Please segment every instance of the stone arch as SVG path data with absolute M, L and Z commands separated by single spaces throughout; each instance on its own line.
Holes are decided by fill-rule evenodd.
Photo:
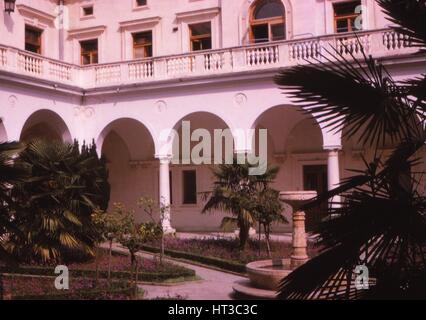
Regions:
M 149 218 L 144 215 L 142 210 L 137 207 L 137 201 L 142 195 L 156 200 L 158 196 L 158 181 L 157 162 L 154 157 L 155 153 L 155 146 L 153 137 L 147 127 L 141 122 L 132 118 L 119 118 L 110 122 L 105 126 L 96 139 L 98 154 L 103 155 L 106 161 L 109 173 L 109 181 L 111 186 L 110 211 L 114 203 L 120 203 L 124 204 L 126 208 L 135 212 L 135 218 L 139 221 L 145 221 Z
M 151 138 L 153 146 L 153 151 L 152 155 L 155 155 L 157 150 L 157 139 L 155 139 L 156 135 L 152 132 L 154 132 L 150 126 L 143 122 L 138 119 L 131 117 L 123 117 L 115 119 L 110 121 L 106 124 L 101 127 L 100 133 L 96 135 L 96 142 L 98 153 L 101 155 L 104 142 L 107 137 L 114 129 L 118 125 L 125 123 L 129 125 L 128 128 L 135 127 L 140 128 L 144 134 L 148 135 Z
M 65 142 L 72 143 L 73 138 L 67 125 L 60 115 L 50 110 L 46 109 L 42 109 L 35 112 L 31 114 L 25 122 L 21 131 L 20 136 L 20 140 L 24 141 L 28 141 L 34 138 L 41 138 L 51 140 L 57 140 Z
M 181 117 L 173 126 L 169 132 L 163 132 L 166 134 L 160 138 L 161 143 L 160 153 L 165 154 L 172 154 L 172 146 L 174 142 L 174 133 L 178 132 L 180 136 L 181 134 L 180 130 L 181 130 L 183 121 L 191 121 L 191 134 L 194 129 L 208 129 L 206 130 L 223 129 L 221 130 L 227 129 L 231 130 L 232 137 L 234 140 L 234 146 L 235 144 L 235 138 L 233 130 L 233 126 L 229 122 L 219 115 L 208 111 L 196 111 L 194 112 L 190 112 Z

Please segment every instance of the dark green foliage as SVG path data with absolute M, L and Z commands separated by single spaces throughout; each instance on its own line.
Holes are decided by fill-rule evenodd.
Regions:
M 250 175 L 250 169 L 255 166 L 247 164 L 238 164 L 235 158 L 233 164 L 225 164 L 219 165 L 213 169 L 213 172 L 215 180 L 213 188 L 213 191 L 204 193 L 203 198 L 207 201 L 203 209 L 203 213 L 216 209 L 231 213 L 236 218 L 224 218 L 222 225 L 224 226 L 229 223 L 236 221 L 240 230 L 239 237 L 241 250 L 245 247 L 249 234 L 250 227 L 254 225 L 255 219 L 252 212 L 254 199 L 259 192 L 266 189 L 276 176 L 278 172 L 278 168 L 268 168 L 264 174 L 260 175 Z
M 426 76 L 420 76 L 415 79 L 399 83 L 393 80 L 385 67 L 367 55 L 361 62 L 354 57 L 349 61 L 336 52 L 329 52 L 327 59 L 331 56 L 338 62 L 310 64 L 282 71 L 275 79 L 276 83 L 296 101 L 306 103 L 306 111 L 313 114 L 317 120 L 332 129 L 347 128 L 346 135 L 365 147 L 372 146 L 376 149 L 372 159 L 364 159 L 365 170 L 352 170 L 354 176 L 343 181 L 340 186 L 318 197 L 303 209 L 308 209 L 327 199 L 331 199 L 336 195 L 342 195 L 342 201 L 329 209 L 328 218 L 314 230 L 319 234 L 318 244 L 324 248 L 322 253 L 297 269 L 284 279 L 280 291 L 280 297 L 286 299 L 426 299 L 426 202 L 423 178 L 424 173 L 416 171 L 423 160 L 416 155 L 424 147 L 426 116 L 425 86 Z M 390 16 L 390 20 L 402 26 L 396 30 L 409 37 L 413 46 L 426 48 L 426 4 L 424 0 L 379 0 L 378 2 Z M 374 281 L 369 290 L 358 290 L 355 285 L 355 268 L 360 265 L 367 266 Z M 394 147 L 390 157 L 384 157 L 380 150 L 389 140 Z
M 20 260 L 35 260 L 45 262 L 60 261 L 62 252 L 73 250 L 81 250 L 92 254 L 95 234 L 91 218 L 92 212 L 97 208 L 105 205 L 109 199 L 109 188 L 105 166 L 95 153 L 95 147 L 87 148 L 83 146 L 81 154 L 76 143 L 72 145 L 60 142 L 36 140 L 31 142 L 15 161 L 15 167 L 28 171 L 28 178 L 23 181 L 15 183 L 12 192 L 14 200 L 18 205 L 16 207 L 14 223 L 23 235 L 13 234 L 8 243 L 10 250 L 16 254 Z

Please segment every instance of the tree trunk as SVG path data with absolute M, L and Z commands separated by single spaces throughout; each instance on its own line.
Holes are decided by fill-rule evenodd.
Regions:
M 130 278 L 130 284 L 131 284 L 133 280 L 134 282 L 135 266 L 135 255 L 134 251 L 130 250 L 129 249 L 131 261 Z
M 134 286 L 134 293 L 135 297 L 137 297 L 138 291 L 138 285 L 139 268 L 138 260 L 136 259 L 135 263 L 136 265 L 135 279 Z
M 239 225 L 240 233 L 239 231 L 240 246 L 240 250 L 245 250 L 246 244 L 249 237 L 250 224 L 246 222 L 243 218 L 240 218 L 239 221 Z
M 259 221 L 258 229 L 258 233 L 259 233 L 258 238 L 259 246 L 258 251 L 258 255 L 260 258 L 261 254 L 261 224 Z
M 99 276 L 99 248 L 100 247 L 96 246 L 95 255 L 96 274 L 95 275 L 95 288 L 99 287 L 98 286 Z
M 267 247 L 267 250 L 268 256 L 271 260 L 272 258 L 270 243 L 270 231 L 269 226 L 265 225 L 264 224 L 265 239 Z
M 108 259 L 108 285 L 110 288 L 111 282 L 111 265 L 112 251 L 112 247 L 113 241 L 112 238 L 109 242 L 109 246 Z

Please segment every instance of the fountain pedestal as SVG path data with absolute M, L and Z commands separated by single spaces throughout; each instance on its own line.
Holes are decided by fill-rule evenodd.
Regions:
M 233 287 L 234 291 L 245 296 L 254 297 L 252 298 L 274 299 L 280 282 L 284 278 L 296 268 L 303 264 L 308 260 L 307 249 L 307 238 L 305 228 L 305 213 L 299 209 L 303 205 L 317 196 L 317 191 L 296 191 L 292 192 L 280 192 L 280 199 L 284 202 L 293 207 L 293 215 L 292 250 L 290 259 L 257 261 L 247 264 L 246 268 L 250 281 L 236 282 Z
M 280 192 L 280 199 L 284 202 L 290 205 L 293 209 L 293 222 L 292 245 L 291 264 L 291 268 L 294 269 L 303 264 L 308 260 L 307 249 L 307 241 L 305 225 L 305 212 L 301 211 L 300 208 L 309 201 L 317 196 L 317 191 L 297 191 L 295 192 L 292 191 L 288 192 Z

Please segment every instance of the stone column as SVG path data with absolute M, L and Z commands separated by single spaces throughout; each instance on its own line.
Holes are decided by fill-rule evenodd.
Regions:
M 308 260 L 307 249 L 307 238 L 305 228 L 305 212 L 298 210 L 293 213 L 293 225 L 292 244 L 293 250 L 291 256 L 291 268 L 294 269 L 303 264 Z
M 159 198 L 160 206 L 166 206 L 168 207 L 163 214 L 162 225 L 164 233 L 168 234 L 175 233 L 176 230 L 171 227 L 170 189 L 170 178 L 169 173 L 170 171 L 169 166 L 170 168 L 171 157 L 167 156 L 160 156 L 156 158 L 158 158 L 160 163 L 159 166 Z
M 339 158 L 339 154 L 340 148 L 334 147 L 336 148 L 332 148 L 328 149 L 328 190 L 331 190 L 337 187 L 340 183 L 340 179 Z M 332 200 L 332 202 L 338 203 L 341 201 L 340 196 L 335 196 Z M 332 206 L 335 207 L 339 205 L 335 204 Z

